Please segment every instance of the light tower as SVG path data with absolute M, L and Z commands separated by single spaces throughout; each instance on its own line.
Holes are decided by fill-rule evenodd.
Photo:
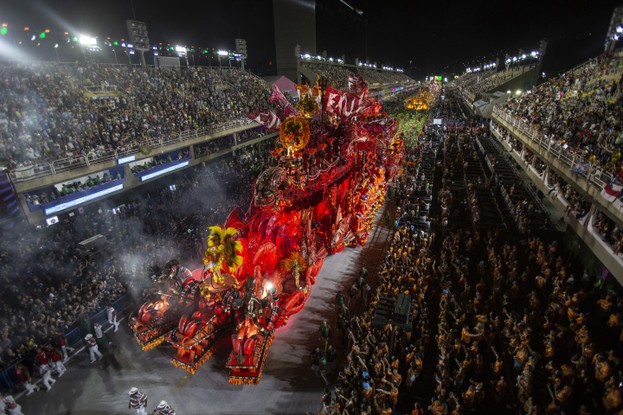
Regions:
M 611 20 L 605 41 L 605 52 L 612 52 L 614 49 L 617 43 L 623 36 L 623 5 L 615 8 L 613 12 Z
M 241 69 L 244 70 L 245 66 L 245 60 L 247 57 L 247 43 L 245 39 L 237 38 L 235 40 L 235 45 L 236 51 L 240 54 L 241 64 Z
M 145 21 L 143 22 L 132 20 L 126 20 L 126 24 L 128 31 L 130 41 L 133 45 L 135 50 L 139 51 L 141 66 L 145 67 L 146 65 L 144 56 L 144 52 L 150 50 L 148 34 Z

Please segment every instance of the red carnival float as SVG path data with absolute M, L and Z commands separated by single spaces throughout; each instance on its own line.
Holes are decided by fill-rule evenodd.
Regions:
M 350 75 L 348 91 L 335 90 L 321 81 L 313 88 L 299 86 L 299 104 L 296 110 L 275 86 L 271 99 L 279 111 L 259 111 L 249 117 L 274 130 L 279 129 L 281 147 L 271 151 L 275 164 L 260 174 L 254 186 L 252 204 L 246 212 L 232 211 L 224 225 L 211 227 L 204 258 L 204 268 L 191 272 L 175 261 L 168 263 L 157 294 L 129 319 L 136 339 L 145 351 L 166 341 L 175 347 L 174 365 L 193 373 L 209 358 L 216 347 L 231 340 L 232 351 L 225 366 L 230 370 L 230 383 L 259 383 L 275 329 L 286 324 L 289 317 L 302 309 L 327 255 L 339 252 L 347 246 L 364 245 L 378 210 L 384 203 L 387 182 L 395 175 L 402 160 L 403 141 L 396 133 L 396 122 L 381 111 L 381 103 L 368 97 L 366 84 L 360 77 Z

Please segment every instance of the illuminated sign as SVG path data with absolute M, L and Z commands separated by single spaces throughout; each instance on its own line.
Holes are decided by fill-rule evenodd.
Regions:
M 136 156 L 134 155 L 129 155 L 131 156 L 126 156 L 118 159 L 118 165 L 125 164 L 123 163 L 131 162 L 136 160 Z
M 98 192 L 97 192 L 66 202 L 45 209 L 45 215 L 53 214 L 76 206 L 115 192 L 124 188 L 124 184 L 123 183 Z
M 143 182 L 148 180 L 168 173 L 176 170 L 180 169 L 189 165 L 189 161 L 188 160 L 172 166 L 168 167 L 158 171 L 145 175 L 141 177 L 141 181 Z

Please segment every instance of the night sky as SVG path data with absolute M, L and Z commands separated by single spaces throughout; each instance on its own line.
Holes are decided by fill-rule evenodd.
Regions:
M 338 0 L 318 0 L 316 10 L 317 34 L 317 53 L 327 50 L 328 56 L 339 57 L 344 53 L 349 63 L 356 57 L 363 58 L 366 50 L 371 62 L 401 67 L 415 75 L 458 72 L 475 59 L 516 54 L 522 48 L 526 51 L 537 49 L 540 40 L 547 37 L 549 41 L 544 70 L 558 72 L 602 52 L 605 35 L 614 7 L 623 1 L 546 1 L 536 2 L 478 0 L 472 1 L 394 1 L 350 0 L 350 4 L 364 12 L 361 17 Z M 272 0 L 207 0 L 202 2 L 131 0 L 90 1 L 86 0 L 0 0 L 0 19 L 14 27 L 30 26 L 84 32 L 103 37 L 119 38 L 126 35 L 125 20 L 131 18 L 147 22 L 151 42 L 194 45 L 200 47 L 234 49 L 234 37 L 247 38 L 250 68 L 267 73 L 274 67 L 274 49 Z

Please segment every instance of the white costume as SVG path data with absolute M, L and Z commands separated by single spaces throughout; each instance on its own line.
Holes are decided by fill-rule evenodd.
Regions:
M 55 383 L 57 381 L 51 377 L 51 369 L 48 365 L 44 365 L 42 364 L 39 368 L 39 372 L 42 377 L 42 382 L 48 392 L 51 388 L 51 385 Z
M 114 325 L 114 332 L 117 332 L 119 326 L 119 322 L 117 320 L 117 315 L 116 311 L 112 305 L 106 307 L 106 309 L 107 319 L 110 324 Z
M 15 402 L 14 398 L 10 395 L 7 395 L 3 400 L 4 406 L 5 404 L 4 412 L 8 415 L 23 415 L 22 409 L 20 405 Z
M 138 390 L 137 388 L 133 387 L 129 392 L 130 397 L 129 400 L 129 407 L 136 410 L 137 415 L 147 415 L 145 408 L 147 404 L 147 399 L 146 395 Z
M 91 363 L 95 362 L 95 358 L 97 355 L 100 360 L 103 356 L 99 349 L 97 345 L 96 339 L 94 338 L 92 334 L 87 334 L 85 337 L 85 341 L 89 351 L 91 360 Z
M 174 410 L 166 401 L 162 400 L 159 404 L 154 411 L 154 412 L 158 411 L 157 414 L 160 415 L 176 415 Z

